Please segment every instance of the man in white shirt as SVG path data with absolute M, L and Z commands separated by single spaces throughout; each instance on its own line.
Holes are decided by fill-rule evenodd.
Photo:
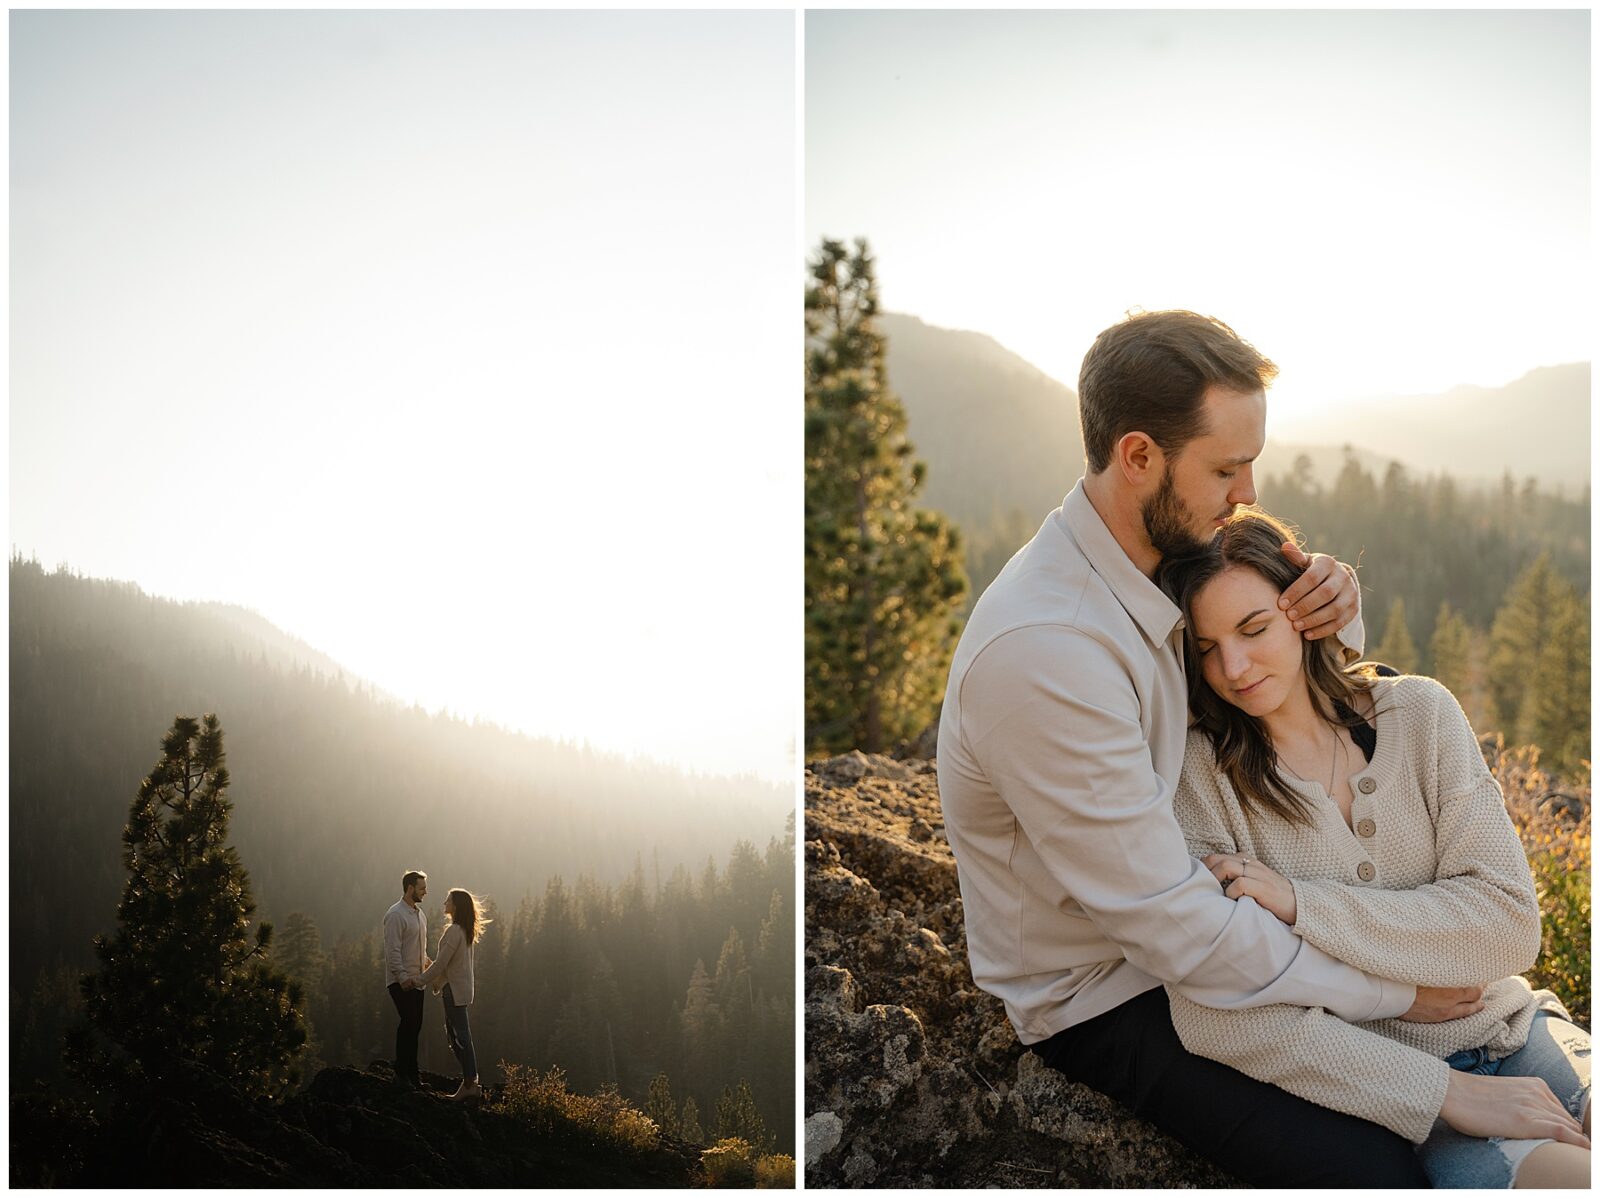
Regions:
M 1220 1008 L 1286 1003 L 1323 1007 L 1348 1019 L 1444 1019 L 1474 1010 L 1474 992 L 1421 990 L 1367 975 L 1309 946 L 1252 901 L 1232 902 L 1187 848 L 1171 810 L 1189 721 L 1179 611 L 1152 580 L 1160 561 L 1208 541 L 1236 505 L 1256 502 L 1251 469 L 1265 438 L 1265 390 L 1277 368 L 1219 322 L 1184 311 L 1134 315 L 1101 334 L 1085 358 L 1079 385 L 1088 473 L 975 604 L 954 658 L 941 717 L 937 759 L 940 796 L 959 872 L 971 965 L 977 985 L 1002 999 L 1021 1040 L 1069 1076 L 1113 1096 L 1239 1177 L 1256 1185 L 1427 1186 L 1408 1143 L 1385 1129 L 1311 1104 L 1184 1050 L 1172 1029 L 1163 982 L 1203 1004 Z M 1332 558 L 1316 554 L 1280 602 L 1308 639 L 1333 635 L 1359 653 L 1358 586 Z
M 402 878 L 403 896 L 385 914 L 383 925 L 387 988 L 401 1019 L 396 1032 L 395 1072 L 398 1080 L 415 1088 L 419 1088 L 418 1044 L 424 1016 L 425 991 L 420 984 L 421 975 L 431 963 L 426 953 L 427 924 L 420 902 L 427 892 L 426 874 L 410 870 Z

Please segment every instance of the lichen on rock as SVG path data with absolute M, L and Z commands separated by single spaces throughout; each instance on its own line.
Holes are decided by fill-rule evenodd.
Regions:
M 970 973 L 956 867 L 944 833 L 933 762 L 852 753 L 809 765 L 806 778 L 805 1031 L 806 1180 L 812 1186 L 1236 1187 L 1238 1183 L 1113 1101 L 1050 1070 L 1020 1044 L 999 1001 L 974 987 Z

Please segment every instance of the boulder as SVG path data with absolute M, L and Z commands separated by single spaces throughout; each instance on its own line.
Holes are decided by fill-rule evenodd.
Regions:
M 999 1001 L 974 987 L 969 969 L 957 874 L 938 801 L 934 762 L 852 753 L 809 765 L 806 778 L 805 911 L 805 1165 L 807 1186 L 1238 1187 L 1237 1182 L 1105 1096 L 1063 1078 L 1020 1045 Z

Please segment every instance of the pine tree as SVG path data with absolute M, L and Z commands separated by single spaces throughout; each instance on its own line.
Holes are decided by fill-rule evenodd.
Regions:
M 768 914 L 760 926 L 756 954 L 756 973 L 761 990 L 778 993 L 791 993 L 793 988 L 794 938 L 793 920 L 787 917 L 781 892 L 774 888 L 769 899 Z
M 1519 723 L 1523 739 L 1540 746 L 1542 764 L 1554 771 L 1568 774 L 1589 758 L 1590 698 L 1590 642 L 1588 606 L 1567 588 L 1554 588 L 1555 609 L 1549 615 L 1549 631 L 1532 672 L 1525 698 L 1525 713 Z
M 702 1144 L 706 1142 L 706 1136 L 699 1121 L 697 1104 L 692 1096 L 687 1096 L 684 1101 L 680 1125 L 681 1138 L 686 1142 L 692 1144 Z
M 756 1105 L 747 1081 L 741 1079 L 736 1088 L 725 1088 L 716 1105 L 716 1134 L 718 1139 L 733 1138 L 742 1139 L 762 1155 L 770 1154 L 776 1138 L 769 1133 Z
M 277 937 L 272 956 L 279 968 L 293 981 L 299 983 L 308 998 L 305 1019 L 306 1040 L 301 1056 L 302 1071 L 310 1077 L 325 1064 L 320 1024 L 326 1011 L 326 977 L 329 960 L 323 951 L 320 932 L 314 921 L 305 913 L 293 912 L 287 917 L 282 934 Z M 318 1013 L 314 1019 L 310 1009 L 314 1004 Z
M 1552 614 L 1560 607 L 1564 595 L 1573 593 L 1573 587 L 1555 573 L 1548 553 L 1541 553 L 1515 581 L 1495 616 L 1490 636 L 1489 683 L 1496 710 L 1501 715 L 1507 740 L 1518 743 L 1527 739 L 1522 717 L 1528 712 L 1526 700 L 1528 684 L 1541 653 L 1550 638 Z
M 872 753 L 922 732 L 938 704 L 959 628 L 959 611 L 967 589 L 959 534 L 942 516 L 913 506 L 925 472 L 907 440 L 905 410 L 888 389 L 884 339 L 875 326 L 878 304 L 873 262 L 864 240 L 857 240 L 853 252 L 840 241 L 825 240 L 812 260 L 806 297 L 805 442 L 805 636 L 806 654 L 805 713 L 808 745 L 815 749 L 858 747 Z
M 250 1094 L 272 1096 L 298 1080 L 293 1064 L 306 1039 L 301 986 L 269 967 L 270 923 L 249 932 L 254 906 L 245 869 L 227 839 L 231 802 L 224 796 L 229 782 L 219 720 L 208 713 L 202 723 L 179 716 L 162 741 L 162 757 L 140 787 L 123 833 L 123 861 L 129 875 L 118 910 L 116 933 L 94 940 L 101 970 L 82 979 L 85 1008 L 93 1027 L 121 1051 L 115 1058 L 98 1058 L 80 1041 L 79 1071 L 95 1080 L 113 1072 L 161 1078 L 186 1061 L 207 1067 Z
M 664 1135 L 674 1138 L 681 1138 L 682 1126 L 666 1074 L 658 1073 L 651 1082 L 647 1094 L 645 1112 L 657 1125 Z
M 1488 637 L 1470 626 L 1463 615 L 1446 601 L 1441 604 L 1429 649 L 1431 675 L 1448 688 L 1461 705 L 1473 728 L 1481 734 L 1486 734 L 1500 726 L 1485 680 L 1485 661 L 1488 651 Z
M 293 912 L 287 918 L 274 955 L 283 971 L 310 991 L 320 990 L 327 966 L 327 958 L 323 951 L 320 931 L 314 921 L 305 913 Z
M 1373 660 L 1387 664 L 1404 674 L 1414 674 L 1419 666 L 1419 655 L 1407 625 L 1403 598 L 1396 597 L 1390 608 L 1383 637 L 1379 645 L 1369 654 Z
M 1466 694 L 1471 682 L 1472 633 L 1464 618 L 1446 601 L 1441 604 L 1429 648 L 1431 675 L 1460 699 Z
M 684 1056 L 687 1061 L 698 1063 L 711 1059 L 721 1034 L 722 1018 L 711 978 L 707 975 L 703 961 L 697 959 L 688 987 L 680 1020 Z

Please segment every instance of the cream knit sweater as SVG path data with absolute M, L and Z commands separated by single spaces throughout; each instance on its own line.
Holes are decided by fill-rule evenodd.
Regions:
M 1351 776 L 1353 831 L 1321 785 L 1285 778 L 1313 804 L 1314 827 L 1293 826 L 1269 813 L 1246 819 L 1229 782 L 1218 773 L 1209 739 L 1192 729 L 1173 809 L 1193 853 L 1238 852 L 1260 860 L 1293 882 L 1298 910 L 1294 932 L 1332 955 L 1373 974 L 1420 986 L 1486 985 L 1484 1010 L 1466 1019 L 1427 1025 L 1388 1019 L 1352 1025 L 1316 1007 L 1272 1006 L 1226 1011 L 1200 1006 L 1168 987 L 1174 1025 L 1186 1048 L 1328 1108 L 1379 1123 L 1417 1143 L 1427 1138 L 1445 1098 L 1449 1070 L 1442 1059 L 1465 1048 L 1487 1047 L 1496 1058 L 1523 1047 L 1535 1012 L 1542 1007 L 1566 1014 L 1552 993 L 1532 990 L 1518 974 L 1534 965 L 1540 946 L 1540 916 L 1526 858 L 1466 717 L 1448 690 L 1428 677 L 1379 678 L 1375 688 L 1377 746 L 1371 762 Z

